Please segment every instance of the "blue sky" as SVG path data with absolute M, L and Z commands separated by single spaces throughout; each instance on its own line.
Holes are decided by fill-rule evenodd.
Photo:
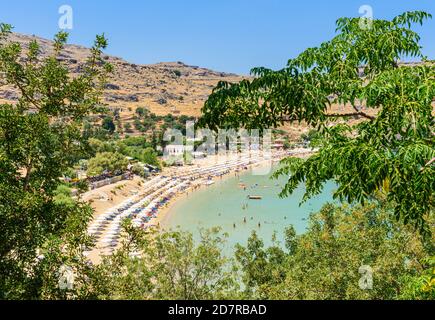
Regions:
M 70 32 L 70 43 L 90 46 L 95 35 L 104 32 L 109 39 L 110 45 L 106 53 L 122 57 L 131 62 L 146 64 L 167 61 L 182 61 L 188 64 L 203 66 L 217 70 L 247 74 L 252 67 L 261 66 L 277 69 L 283 67 L 288 59 L 293 57 L 306 48 L 330 39 L 334 34 L 336 19 L 343 16 L 358 16 L 360 5 L 371 5 L 375 18 L 389 18 L 408 10 L 424 10 L 433 14 L 434 18 L 425 24 L 423 28 L 416 28 L 421 34 L 425 54 L 431 58 L 435 59 L 435 0 L 425 0 L 402 1 L 394 0 L 305 0 L 301 1 L 279 0 L 125 0 L 121 1 L 101 0 L 16 0 L 1 2 L 0 21 L 13 24 L 15 31 L 50 38 L 58 31 L 59 7 L 66 4 L 73 8 L 74 28 Z

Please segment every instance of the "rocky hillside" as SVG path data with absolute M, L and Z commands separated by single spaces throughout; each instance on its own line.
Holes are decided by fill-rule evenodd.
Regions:
M 109 81 L 105 95 L 105 101 L 110 108 L 119 109 L 121 117 L 124 121 L 130 121 L 137 107 L 145 107 L 158 115 L 165 115 L 169 113 L 177 115 L 199 116 L 203 104 L 215 85 L 221 80 L 238 82 L 243 78 L 238 75 L 214 71 L 196 66 L 190 66 L 180 62 L 173 62 L 144 65 L 130 63 L 120 58 L 107 55 L 103 58 L 114 65 L 115 71 Z M 81 46 L 73 45 L 67 45 L 63 51 L 60 58 L 67 64 L 73 73 L 79 72 L 85 60 L 89 53 L 89 49 Z M 40 45 L 43 55 L 49 55 L 52 49 L 52 41 L 37 37 L 13 33 L 10 39 L 21 44 L 23 48 L 27 48 L 29 42 L 35 38 Z M 17 99 L 17 94 L 12 88 L 0 87 L 0 102 L 12 102 Z
M 196 66 L 190 66 L 180 62 L 171 62 L 148 65 L 133 64 L 120 58 L 107 55 L 103 58 L 115 66 L 115 72 L 111 77 L 107 86 L 104 99 L 109 108 L 113 111 L 117 110 L 122 123 L 133 124 L 136 108 L 143 107 L 160 116 L 170 114 L 175 115 L 199 116 L 202 107 L 208 96 L 219 81 L 223 80 L 231 82 L 238 82 L 244 77 L 234 74 L 214 71 Z M 68 65 L 72 73 L 79 73 L 89 53 L 89 49 L 82 46 L 72 45 L 67 45 L 63 51 L 60 58 Z M 43 55 L 49 55 L 52 49 L 52 41 L 37 37 L 13 33 L 10 40 L 20 43 L 26 49 L 30 41 L 34 39 L 40 44 Z M 2 86 L 0 90 L 0 103 L 16 101 L 18 97 L 14 88 Z M 304 125 L 288 124 L 283 127 L 292 139 L 298 139 L 302 133 L 309 129 Z M 331 111 L 335 113 L 344 111 L 342 106 L 333 106 Z M 134 134 L 139 134 L 133 127 Z

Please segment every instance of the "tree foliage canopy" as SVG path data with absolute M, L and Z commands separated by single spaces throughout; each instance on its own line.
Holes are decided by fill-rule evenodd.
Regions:
M 390 21 L 382 20 L 367 21 L 362 18 L 342 18 L 337 21 L 337 36 L 315 48 L 309 48 L 295 58 L 290 60 L 284 70 L 274 71 L 264 68 L 256 68 L 251 71 L 256 78 L 233 84 L 220 82 L 205 104 L 199 125 L 212 128 L 243 127 L 250 129 L 261 129 L 279 126 L 287 122 L 302 122 L 315 127 L 325 138 L 319 152 L 306 160 L 287 159 L 285 168 L 277 173 L 290 175 L 289 181 L 282 193 L 283 197 L 293 192 L 300 182 L 305 182 L 307 189 L 304 200 L 318 194 L 326 181 L 333 180 L 340 186 L 334 196 L 342 200 L 363 202 L 372 199 L 380 189 L 384 192 L 388 201 L 395 204 L 395 216 L 407 222 L 411 222 L 422 231 L 426 231 L 424 220 L 433 211 L 435 183 L 434 161 L 435 157 L 433 103 L 435 95 L 435 66 L 423 56 L 419 42 L 420 36 L 410 28 L 415 24 L 423 24 L 431 15 L 424 12 L 417 11 L 403 13 Z M 400 58 L 411 57 L 422 60 L 417 64 L 400 64 Z M 355 125 L 335 122 L 340 119 L 345 120 L 350 118 L 360 119 Z M 331 107 L 338 104 L 345 106 L 346 111 L 333 113 Z
M 326 205 L 320 212 L 310 216 L 308 231 L 301 235 L 296 235 L 293 228 L 288 228 L 286 232 L 286 251 L 277 245 L 265 249 L 261 239 L 253 234 L 245 247 L 239 246 L 235 256 L 244 271 L 243 276 L 247 296 L 263 299 L 340 299 L 397 299 L 406 298 L 413 291 L 415 299 L 433 299 L 435 295 L 435 286 L 425 292 L 422 285 L 409 289 L 408 284 L 412 278 L 417 283 L 422 272 L 427 268 L 433 272 L 430 263 L 424 262 L 434 250 L 434 238 L 424 240 L 420 234 L 414 232 L 413 228 L 391 219 L 390 208 L 373 205 L 351 207 L 347 206 L 337 207 Z M 360 280 L 365 273 L 359 271 L 362 265 L 370 267 L 373 282 L 370 290 L 361 289 Z M 433 219 L 429 225 L 434 228 Z
M 86 265 L 80 251 L 82 247 L 91 244 L 85 232 L 87 223 L 92 214 L 90 207 L 82 203 L 71 205 L 64 205 L 71 202 L 66 194 L 60 195 L 58 191 L 62 174 L 87 152 L 87 146 L 81 130 L 83 117 L 95 111 L 99 107 L 101 90 L 107 73 L 111 71 L 111 66 L 105 63 L 101 57 L 101 52 L 108 45 L 104 36 L 97 36 L 89 57 L 80 74 L 72 76 L 60 57 L 61 52 L 67 40 L 67 34 L 63 32 L 58 33 L 55 38 L 52 54 L 48 57 L 42 57 L 41 50 L 36 41 L 31 42 L 27 48 L 22 48 L 20 44 L 9 41 L 8 37 L 11 31 L 11 25 L 0 24 L 0 85 L 12 87 L 18 92 L 19 98 L 16 104 L 1 104 L 0 109 L 0 293 L 0 298 L 35 298 L 43 296 L 62 295 L 59 291 L 56 274 L 63 263 L 68 263 L 75 268 L 81 268 Z
M 194 240 L 192 234 L 178 230 L 166 232 L 155 231 L 149 232 L 133 227 L 129 221 L 125 221 L 124 226 L 127 236 L 120 249 L 115 255 L 106 258 L 91 274 L 91 281 L 96 284 L 93 294 L 100 299 L 177 299 L 190 300 L 227 298 L 235 295 L 237 286 L 235 277 L 229 265 L 229 259 L 222 254 L 225 237 L 218 229 L 202 232 L 200 242 Z M 134 252 L 141 255 L 133 258 L 130 253 Z
M 246 244 L 237 245 L 234 257 L 221 254 L 225 244 L 225 236 L 218 229 L 202 232 L 199 241 L 194 241 L 191 234 L 177 230 L 166 232 L 158 230 L 150 232 L 132 227 L 129 221 L 124 222 L 126 235 L 122 248 L 88 273 L 89 279 L 83 284 L 91 290 L 86 293 L 90 297 L 101 299 L 276 299 L 280 300 L 301 299 L 435 299 L 435 284 L 430 282 L 433 277 L 434 266 L 429 257 L 434 251 L 434 239 L 425 239 L 410 226 L 406 226 L 392 219 L 389 208 L 376 205 L 337 207 L 327 204 L 321 211 L 310 216 L 308 230 L 303 234 L 298 236 L 290 225 L 285 234 L 285 243 L 274 242 L 273 246 L 265 247 L 262 240 L 254 232 Z M 370 266 L 372 273 L 373 285 L 371 290 L 360 289 L 360 279 L 365 275 L 359 271 L 362 265 Z M 132 258 L 132 252 L 140 255 Z M 434 228 L 434 220 L 430 224 Z
M 127 168 L 129 162 L 125 156 L 117 152 L 113 153 L 114 152 L 105 152 L 101 153 L 97 153 L 95 157 L 90 159 L 88 162 L 88 166 L 87 171 L 88 176 L 97 176 L 101 174 L 105 171 L 112 173 L 119 172 L 124 172 Z

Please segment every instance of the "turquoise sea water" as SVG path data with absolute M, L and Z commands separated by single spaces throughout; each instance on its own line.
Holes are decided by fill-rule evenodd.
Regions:
M 276 230 L 277 240 L 282 241 L 284 228 L 292 224 L 299 234 L 305 232 L 308 222 L 308 217 L 310 213 L 318 211 L 327 202 L 333 202 L 332 193 L 336 186 L 333 182 L 327 184 L 322 194 L 299 206 L 301 200 L 304 193 L 304 185 L 300 186 L 289 198 L 281 199 L 278 195 L 287 180 L 284 176 L 277 180 L 270 178 L 271 174 L 264 176 L 253 175 L 250 170 L 237 177 L 233 174 L 212 185 L 191 193 L 175 203 L 162 223 L 164 228 L 179 228 L 193 233 L 198 240 L 200 228 L 207 229 L 218 226 L 229 235 L 227 246 L 229 250 L 237 243 L 245 244 L 252 231 L 255 230 L 267 246 L 272 243 L 272 236 Z M 248 195 L 257 195 L 262 196 L 262 200 L 248 200 Z M 246 184 L 246 190 L 240 187 L 240 183 Z

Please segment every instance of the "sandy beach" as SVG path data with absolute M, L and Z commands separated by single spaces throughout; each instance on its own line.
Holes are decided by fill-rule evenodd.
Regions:
M 249 169 L 260 169 L 267 164 L 279 161 L 290 154 L 285 151 L 276 151 L 268 158 L 260 157 L 258 153 L 234 154 L 223 156 L 214 155 L 201 159 L 195 160 L 193 165 L 178 167 L 165 168 L 159 175 L 144 179 L 137 177 L 90 191 L 82 195 L 81 200 L 90 202 L 95 211 L 93 222 L 89 225 L 88 233 L 95 237 L 96 245 L 94 249 L 86 254 L 93 263 L 98 263 L 101 259 L 101 255 L 111 255 L 120 244 L 121 223 L 124 218 L 131 218 L 135 227 L 145 228 L 164 225 L 170 218 L 171 209 L 178 201 L 191 196 L 198 190 L 228 177 L 239 174 Z M 303 156 L 307 154 L 307 150 L 303 149 L 293 153 L 298 156 Z

